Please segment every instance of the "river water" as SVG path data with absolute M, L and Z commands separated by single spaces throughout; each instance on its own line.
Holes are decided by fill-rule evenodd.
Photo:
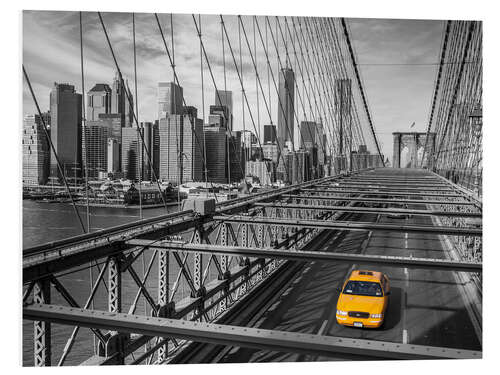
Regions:
M 71 205 L 62 203 L 46 203 L 28 200 L 23 200 L 23 249 L 48 242 L 77 235 L 82 233 L 81 227 Z M 91 229 L 94 231 L 138 220 L 139 218 L 139 209 L 111 208 L 98 208 L 90 207 Z M 58 279 L 71 294 L 80 306 L 84 306 L 90 292 L 90 269 L 86 268 L 57 277 Z M 93 354 L 94 340 L 89 330 L 82 328 L 78 334 L 78 338 L 65 364 L 71 364 L 75 365 L 81 363 Z M 52 365 L 56 365 L 62 353 L 73 327 L 52 324 Z M 23 366 L 33 366 L 33 321 L 23 321 Z M 138 290 L 137 286 L 128 273 L 123 273 L 122 279 L 123 311 L 127 313 Z M 146 284 L 149 292 L 156 300 L 158 275 L 157 264 L 155 260 Z M 107 310 L 107 296 L 105 288 L 101 286 L 94 299 L 94 309 Z M 166 208 L 159 208 L 143 209 L 143 215 L 145 219 L 178 210 L 176 206 Z M 146 253 L 143 258 L 134 263 L 134 269 L 141 278 L 152 256 L 152 253 Z M 178 300 L 190 295 L 186 284 L 182 282 L 174 300 Z M 179 268 L 174 264 L 171 256 L 170 278 L 170 289 L 175 282 Z M 68 305 L 53 287 L 51 293 L 51 303 Z M 137 306 L 136 314 L 150 313 L 142 295 Z M 77 207 L 85 224 L 86 222 L 86 207 Z M 94 280 L 97 276 L 98 270 L 92 266 L 92 274 Z M 192 259 L 188 259 L 188 264 L 192 264 Z

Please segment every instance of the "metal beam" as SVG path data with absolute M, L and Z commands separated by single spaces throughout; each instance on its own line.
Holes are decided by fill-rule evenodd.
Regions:
M 332 196 L 310 195 L 285 194 L 281 197 L 297 199 L 318 200 L 346 201 L 360 202 L 375 203 L 387 203 L 418 204 L 427 205 L 425 204 L 442 205 L 460 205 L 473 206 L 477 205 L 473 202 L 465 201 L 447 201 L 429 200 L 407 199 L 393 199 L 379 198 L 357 197 L 342 197 Z
M 457 194 L 447 194 L 425 193 L 414 193 L 408 192 L 404 193 L 396 191 L 374 191 L 356 190 L 352 190 L 336 191 L 333 189 L 324 189 L 304 188 L 299 191 L 312 192 L 322 193 L 341 194 L 352 194 L 375 195 L 381 195 L 404 196 L 431 196 L 435 197 L 448 198 L 463 198 L 465 195 Z
M 343 353 L 380 358 L 395 359 L 436 359 L 440 358 L 459 359 L 481 358 L 483 352 L 458 349 L 443 348 L 368 340 L 280 331 L 255 328 L 196 322 L 163 318 L 151 317 L 82 309 L 51 305 L 34 304 L 23 308 L 23 319 L 48 321 L 60 324 L 81 326 L 95 328 L 104 328 L 129 333 L 137 333 L 149 336 L 183 338 L 189 340 L 222 345 L 248 347 L 263 350 L 304 353 L 331 357 Z
M 254 224 L 263 224 L 313 228 L 336 230 L 380 231 L 409 232 L 448 235 L 475 236 L 482 236 L 482 228 L 476 228 L 453 227 L 435 226 L 413 225 L 401 225 L 397 224 L 347 221 L 333 221 L 311 220 L 298 220 L 262 217 L 256 216 L 214 216 L 214 220 L 219 220 L 225 222 L 244 222 Z
M 461 261 L 452 261 L 445 259 L 437 259 L 405 257 L 373 255 L 326 252 L 267 248 L 258 248 L 230 246 L 184 243 L 168 241 L 162 242 L 137 239 L 125 242 L 130 246 L 144 246 L 153 249 L 159 249 L 175 251 L 192 252 L 198 252 L 210 254 L 235 255 L 263 258 L 284 259 L 298 261 L 324 261 L 342 263 L 371 264 L 403 267 L 415 269 L 436 269 L 452 271 L 477 272 L 482 272 L 482 263 Z
M 447 211 L 428 210 L 410 209 L 388 208 L 353 207 L 341 206 L 317 205 L 286 203 L 277 202 L 275 203 L 256 203 L 255 206 L 262 207 L 273 207 L 285 209 L 296 209 L 329 211 L 348 212 L 373 213 L 388 214 L 402 214 L 422 216 L 437 216 L 460 217 L 468 217 L 481 218 L 483 214 L 475 212 Z
M 390 187 L 413 188 L 417 188 L 424 189 L 431 188 L 442 189 L 440 190 L 446 189 L 453 190 L 453 187 L 445 184 L 431 184 L 412 182 L 408 183 L 388 182 L 370 182 L 372 183 L 364 182 L 359 182 L 347 180 L 343 181 L 322 183 L 314 186 L 334 186 L 363 187 L 363 188 L 368 187 Z
M 352 189 L 357 190 L 369 190 L 385 192 L 385 191 L 408 192 L 436 193 L 440 192 L 447 193 L 452 193 L 456 192 L 452 189 L 438 189 L 426 188 L 404 187 L 392 187 L 374 186 L 361 186 L 353 185 L 349 186 L 337 185 L 331 185 L 321 184 L 314 186 L 320 189 L 339 190 L 347 190 L 347 191 Z

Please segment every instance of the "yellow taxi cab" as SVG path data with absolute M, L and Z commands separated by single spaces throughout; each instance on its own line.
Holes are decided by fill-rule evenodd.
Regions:
M 348 326 L 359 327 L 378 328 L 383 324 L 384 318 L 388 303 L 388 297 L 390 293 L 390 288 L 388 276 L 381 272 L 362 270 L 354 270 L 345 282 L 339 296 L 336 309 L 336 319 L 339 324 Z

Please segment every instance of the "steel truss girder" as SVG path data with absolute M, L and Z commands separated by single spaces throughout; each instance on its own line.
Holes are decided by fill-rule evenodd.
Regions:
M 450 235 L 473 236 L 482 236 L 482 229 L 475 228 L 453 227 L 430 226 L 418 225 L 403 225 L 384 223 L 358 222 L 352 221 L 333 221 L 311 220 L 296 220 L 272 218 L 266 218 L 255 216 L 251 217 L 239 216 L 214 216 L 214 220 L 236 223 L 239 222 L 246 222 L 256 224 L 261 224 L 278 225 L 296 227 L 304 227 L 335 230 L 350 230 L 373 231 L 413 232 L 435 234 Z
M 309 200 L 321 200 L 344 201 L 362 202 L 371 203 L 397 203 L 420 204 L 425 204 L 448 205 L 454 205 L 475 206 L 476 204 L 472 202 L 466 201 L 447 201 L 429 200 L 407 199 L 394 199 L 380 198 L 358 197 L 341 197 L 333 196 L 311 195 L 285 194 L 281 196 L 284 198 L 302 199 Z
M 23 319 L 50 321 L 59 324 L 83 326 L 93 328 L 105 328 L 128 333 L 138 333 L 148 336 L 183 338 L 189 340 L 214 344 L 255 348 L 263 350 L 304 353 L 317 355 L 334 356 L 344 353 L 371 357 L 393 359 L 465 359 L 482 358 L 482 352 L 459 349 L 444 348 L 416 345 L 318 335 L 225 325 L 134 315 L 93 310 L 88 310 L 52 305 L 36 304 L 23 308 Z
M 34 320 L 34 335 L 33 339 L 34 345 L 34 365 L 38 367 L 43 366 L 50 366 L 51 364 L 52 351 L 51 340 L 51 326 L 50 322 L 39 320 Z M 50 279 L 42 279 L 35 283 L 33 291 L 33 302 L 39 304 L 50 304 L 51 300 Z
M 339 185 L 327 184 L 319 184 L 315 186 L 321 189 L 330 189 L 334 190 L 349 189 L 367 190 L 388 191 L 399 191 L 404 192 L 408 191 L 415 192 L 413 191 L 422 192 L 444 192 L 446 193 L 451 192 L 455 192 L 455 189 L 448 187 L 441 189 L 426 187 L 411 187 L 394 185 L 388 186 L 375 186 L 352 184 L 344 184 L 340 183 Z
M 300 191 L 321 193 L 340 194 L 352 194 L 375 195 L 381 195 L 404 196 L 420 196 L 448 198 L 464 198 L 464 195 L 460 194 L 445 194 L 429 193 L 411 192 L 391 191 L 384 191 L 377 189 L 379 191 L 355 190 L 342 190 L 336 191 L 333 189 L 322 189 L 307 188 L 303 189 L 300 189 Z
M 401 186 L 402 187 L 443 187 L 450 188 L 453 186 L 448 184 L 440 182 L 439 183 L 411 182 L 406 183 L 398 182 L 372 182 L 352 180 L 340 180 L 335 182 L 343 186 L 350 186 L 348 185 L 357 186 L 363 186 L 380 185 L 383 187 Z M 332 186 L 332 181 L 327 183 L 322 183 L 314 186 Z
M 481 218 L 483 214 L 474 212 L 452 211 L 425 210 L 415 209 L 382 208 L 358 207 L 335 206 L 323 205 L 293 204 L 295 203 L 256 203 L 255 206 L 262 207 L 275 207 L 304 210 L 315 210 L 328 211 L 349 212 L 371 213 L 392 214 L 405 214 L 423 216 L 440 216 L 463 217 L 470 217 Z
M 140 237 L 159 238 L 184 231 L 202 224 L 211 218 L 198 217 L 194 215 L 192 209 L 180 212 L 113 227 L 89 234 L 85 234 L 49 243 L 23 250 L 23 284 L 40 278 L 82 265 L 90 261 L 104 258 L 122 252 L 118 244 L 123 240 Z M 333 180 L 340 176 L 332 176 L 279 189 L 233 200 L 218 203 L 216 210 L 220 213 L 229 213 L 243 211 L 255 202 L 274 198 L 284 193 L 292 193 L 301 188 L 312 186 L 321 182 Z
M 145 246 L 155 250 L 160 249 L 175 251 L 198 252 L 210 254 L 233 255 L 243 255 L 252 257 L 282 259 L 298 261 L 326 261 L 346 263 L 367 264 L 372 264 L 420 269 L 436 269 L 452 271 L 477 272 L 482 272 L 482 263 L 462 261 L 452 261 L 445 259 L 437 259 L 405 257 L 373 255 L 326 252 L 282 249 L 229 246 L 210 245 L 173 242 L 156 242 L 138 239 L 128 241 L 126 245 L 135 246 Z

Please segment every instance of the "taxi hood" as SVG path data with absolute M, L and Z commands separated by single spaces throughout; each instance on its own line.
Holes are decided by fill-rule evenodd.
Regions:
M 368 312 L 374 314 L 381 313 L 383 309 L 384 299 L 383 297 L 364 296 L 356 295 L 341 294 L 338 300 L 337 305 L 337 310 L 349 311 L 353 311 Z

